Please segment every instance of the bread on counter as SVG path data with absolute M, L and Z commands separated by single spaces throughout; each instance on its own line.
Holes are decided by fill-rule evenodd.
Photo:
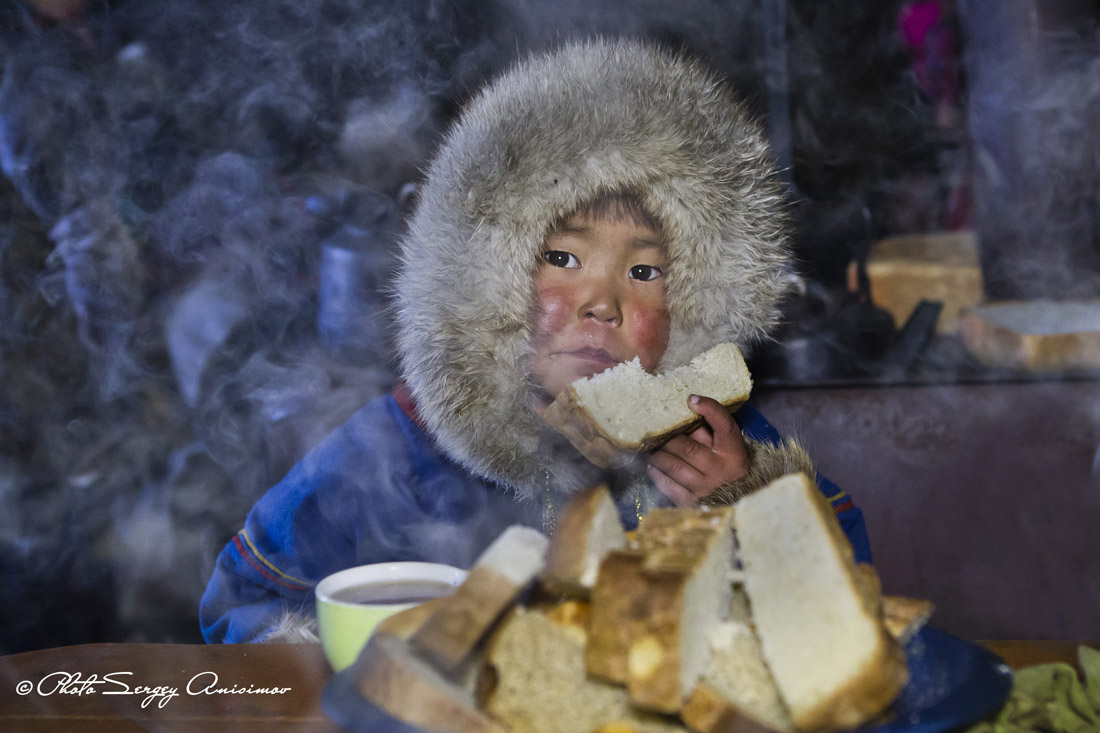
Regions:
M 656 448 L 678 434 L 688 432 L 702 423 L 702 419 L 689 408 L 687 400 L 692 393 L 710 397 L 732 410 L 744 403 L 751 393 L 752 380 L 740 351 L 736 345 L 727 343 L 716 346 L 691 360 L 687 365 L 658 374 L 646 373 L 637 359 L 616 366 L 592 377 L 575 381 L 555 399 L 545 412 L 544 419 L 567 438 L 590 462 L 603 467 L 613 465 L 631 454 Z
M 957 331 L 960 310 L 982 303 L 984 291 L 977 238 L 973 231 L 953 231 L 893 236 L 875 242 L 872 246 L 865 265 L 872 303 L 890 313 L 897 327 L 903 326 L 921 300 L 937 301 L 944 304 L 935 329 L 940 333 L 953 333 Z
M 967 310 L 961 315 L 960 330 L 964 344 L 976 358 L 987 366 L 1012 368 L 1033 371 L 1050 371 L 1100 368 L 1100 300 L 1078 301 L 1035 300 L 1031 301 L 1004 301 L 992 302 Z

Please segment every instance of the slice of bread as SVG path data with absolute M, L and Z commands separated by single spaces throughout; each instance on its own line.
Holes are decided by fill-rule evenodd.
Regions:
M 600 564 L 606 553 L 625 547 L 627 540 L 617 509 L 606 486 L 602 485 L 580 492 L 570 499 L 562 513 L 558 526 L 550 542 L 542 581 L 550 592 L 585 599 L 590 598 Z
M 735 507 L 738 545 L 755 626 L 767 663 L 797 729 L 852 729 L 885 710 L 909 678 L 902 648 L 885 629 L 877 575 L 872 582 L 867 569 L 857 570 L 850 545 L 829 506 L 810 477 L 793 473 L 742 499 Z
M 546 536 L 529 527 L 515 525 L 509 527 L 482 553 L 464 581 L 452 594 L 445 596 L 409 639 L 409 646 L 418 655 L 447 673 L 459 668 L 504 612 L 511 606 L 542 570 L 549 540 Z
M 635 709 L 629 702 L 627 691 L 620 686 L 588 678 L 585 672 L 585 660 L 587 603 L 568 601 L 548 609 L 517 607 L 505 619 L 490 640 L 487 656 L 493 682 L 485 704 L 489 713 L 515 733 L 586 733 L 599 730 L 631 731 L 635 733 L 672 733 L 685 730 L 676 720 Z
M 705 669 L 709 653 L 707 634 L 729 614 L 732 591 L 730 580 L 734 554 L 730 507 L 711 510 L 660 509 L 644 517 L 631 549 L 609 553 L 601 565 L 593 595 L 587 663 L 588 673 L 627 685 L 631 701 L 638 706 L 666 713 L 676 713 Z
M 356 663 L 356 684 L 363 697 L 398 720 L 413 726 L 443 733 L 506 733 L 506 729 L 480 710 L 471 691 L 440 673 L 434 666 L 416 657 L 409 649 L 404 639 L 386 632 L 377 632 L 372 635 Z
M 730 730 L 735 727 L 744 730 L 794 731 L 794 727 L 765 661 L 759 642 L 751 626 L 745 623 L 730 621 L 719 625 L 710 636 L 711 656 L 705 674 L 684 705 L 680 716 L 692 730 L 704 733 Z
M 692 393 L 710 397 L 732 410 L 744 403 L 751 393 L 752 380 L 738 347 L 729 343 L 718 345 L 691 360 L 690 364 L 659 374 L 651 374 L 643 370 L 638 359 L 618 365 L 600 374 L 574 382 L 557 397 L 544 414 L 545 421 L 559 431 L 592 463 L 605 467 L 620 463 L 633 453 L 652 450 L 678 434 L 688 432 L 701 424 L 702 419 L 689 408 L 687 400 Z

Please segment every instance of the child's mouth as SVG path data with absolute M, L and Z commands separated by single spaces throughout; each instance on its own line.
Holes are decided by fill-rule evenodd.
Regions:
M 608 352 L 602 349 L 598 349 L 589 347 L 586 347 L 569 353 L 569 355 L 580 361 L 600 367 L 601 369 L 613 366 L 619 363 L 619 360 L 614 357 Z

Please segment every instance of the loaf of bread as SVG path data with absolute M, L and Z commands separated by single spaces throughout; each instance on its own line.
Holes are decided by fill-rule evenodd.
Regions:
M 624 730 L 636 733 L 671 733 L 685 729 L 674 721 L 631 706 L 626 688 L 588 677 L 585 672 L 586 622 L 588 607 L 585 602 L 569 601 L 549 609 L 516 607 L 503 622 L 491 640 L 487 655 L 493 683 L 485 705 L 489 713 L 515 733 L 586 733 L 599 730 Z
M 979 304 L 985 296 L 976 235 L 971 231 L 954 231 L 895 236 L 877 241 L 872 245 L 866 264 L 871 300 L 877 306 L 889 312 L 899 328 L 904 325 L 921 300 L 937 301 L 943 304 L 936 327 L 938 333 L 954 333 L 958 327 L 958 317 L 961 310 Z
M 574 382 L 556 398 L 544 413 L 544 419 L 567 438 L 590 462 L 603 467 L 615 465 L 631 454 L 656 448 L 678 434 L 690 431 L 702 423 L 702 419 L 688 407 L 688 397 L 693 394 L 711 397 L 731 409 L 736 409 L 748 399 L 752 385 L 752 380 L 739 349 L 735 344 L 721 344 L 696 357 L 688 364 L 661 374 L 652 374 L 643 370 L 638 359 L 618 365 L 602 373 Z
M 746 590 L 750 599 L 755 627 L 767 662 L 795 726 L 802 730 L 855 728 L 884 711 L 909 678 L 904 652 L 883 623 L 881 595 L 876 575 L 868 568 L 857 570 L 850 545 L 829 506 L 812 480 L 804 474 L 792 474 L 741 500 L 735 507 L 737 532 Z
M 1100 300 L 1063 302 L 1038 300 L 993 302 L 965 311 L 962 316 L 960 328 L 963 341 L 969 351 L 980 361 L 989 366 L 1041 371 L 1088 369 L 1100 369 Z

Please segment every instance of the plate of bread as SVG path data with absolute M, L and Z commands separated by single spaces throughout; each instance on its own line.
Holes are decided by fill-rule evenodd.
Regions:
M 509 527 L 485 550 L 456 591 L 393 616 L 380 624 L 353 666 L 335 675 L 322 693 L 325 714 L 347 729 L 375 733 L 682 733 L 850 730 L 921 733 L 952 730 L 1000 709 L 1012 685 L 1011 670 L 989 651 L 926 625 L 934 609 L 930 601 L 884 595 L 875 569 L 855 561 L 852 548 L 826 499 L 810 476 L 794 472 L 726 507 L 653 508 L 627 533 L 607 486 L 596 486 L 575 494 L 562 511 L 551 537 L 522 525 Z M 650 375 L 629 363 L 571 385 L 547 411 L 546 419 L 594 463 L 611 466 L 693 427 L 700 418 L 686 407 L 688 394 L 709 394 L 732 410 L 747 400 L 752 381 L 736 346 L 725 343 L 666 374 Z M 648 406 L 644 419 L 638 420 L 638 405 Z M 622 400 L 622 391 L 646 398 Z
M 953 730 L 995 711 L 1003 704 L 1013 681 L 1010 670 L 992 652 L 926 625 L 933 608 L 928 601 L 883 595 L 874 568 L 854 562 L 850 546 L 826 501 L 808 475 L 792 473 L 728 508 L 658 508 L 644 516 L 636 532 L 624 532 L 608 490 L 601 485 L 580 493 L 566 506 L 552 538 L 519 525 L 508 529 L 485 551 L 456 592 L 393 616 L 379 627 L 354 665 L 331 679 L 321 701 L 326 714 L 346 729 L 375 732 L 444 731 L 483 733 L 638 733 L 847 730 L 928 732 Z

